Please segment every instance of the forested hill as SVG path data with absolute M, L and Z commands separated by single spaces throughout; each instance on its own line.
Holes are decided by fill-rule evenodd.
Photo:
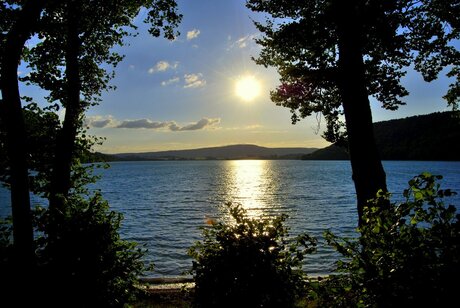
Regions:
M 452 112 L 443 112 L 405 118 L 374 123 L 375 135 L 378 148 L 382 159 L 389 160 L 460 160 L 460 115 L 456 115 Z M 333 145 L 306 155 L 302 159 L 315 160 L 335 160 L 348 159 L 348 155 L 345 150 Z
M 109 155 L 110 160 L 202 160 L 225 159 L 299 159 L 304 155 L 311 153 L 317 150 L 317 148 L 269 148 L 246 144 L 242 144 L 238 145 L 233 145 L 218 147 L 202 148 L 198 149 L 182 150 L 156 152 L 138 153 L 128 153 Z

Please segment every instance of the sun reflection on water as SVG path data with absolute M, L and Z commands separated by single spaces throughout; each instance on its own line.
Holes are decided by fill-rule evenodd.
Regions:
M 241 203 L 248 212 L 248 216 L 258 217 L 268 215 L 267 210 L 274 205 L 267 204 L 270 202 L 270 198 L 266 198 L 271 194 L 271 189 L 273 189 L 273 181 L 270 169 L 269 161 L 259 160 L 238 160 L 236 161 L 229 161 L 229 172 L 230 180 L 227 188 L 232 199 L 231 201 Z

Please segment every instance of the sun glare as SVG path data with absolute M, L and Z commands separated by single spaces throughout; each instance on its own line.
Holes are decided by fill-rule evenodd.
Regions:
M 237 79 L 235 86 L 235 94 L 240 98 L 245 101 L 251 101 L 253 100 L 260 95 L 261 91 L 261 85 L 259 80 L 258 80 L 253 76 L 243 76 Z

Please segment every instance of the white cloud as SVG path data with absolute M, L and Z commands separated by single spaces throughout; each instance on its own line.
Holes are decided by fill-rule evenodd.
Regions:
M 112 127 L 116 126 L 117 124 L 114 118 L 110 115 L 108 116 L 91 116 L 86 118 L 85 121 L 86 126 L 97 128 Z
M 202 87 L 206 85 L 206 80 L 203 79 L 203 75 L 200 73 L 196 74 L 185 74 L 184 77 L 185 83 L 184 88 L 197 88 Z
M 217 124 L 219 124 L 221 120 L 220 118 L 208 118 L 204 117 L 198 121 L 183 125 L 179 125 L 174 121 L 153 121 L 149 119 L 142 119 L 118 121 L 111 116 L 101 117 L 103 116 L 93 116 L 86 119 L 86 125 L 95 128 L 113 128 L 136 129 L 166 130 L 176 132 L 187 131 L 191 131 L 215 128 Z
M 148 119 L 140 119 L 138 120 L 126 120 L 124 121 L 120 124 L 115 127 L 118 128 L 140 128 L 153 129 L 157 129 L 166 128 L 175 123 L 171 121 L 167 122 L 162 122 L 152 121 Z
M 197 29 L 193 29 L 193 30 L 187 32 L 187 40 L 191 40 L 197 38 L 201 32 L 201 31 Z
M 163 86 L 167 86 L 172 84 L 177 83 L 181 80 L 180 79 L 179 77 L 176 77 L 172 78 L 168 80 L 162 81 L 161 84 Z
M 239 38 L 230 45 L 229 50 L 234 48 L 238 48 L 242 49 L 248 47 L 249 44 L 253 43 L 256 36 L 257 35 L 253 34 L 251 35 L 247 35 L 243 37 Z M 229 42 L 231 39 L 230 35 L 228 38 Z
M 197 122 L 193 123 L 180 127 L 176 125 L 174 126 L 170 126 L 171 131 L 186 131 L 199 130 L 208 128 L 213 127 L 218 124 L 220 123 L 220 118 L 203 118 Z
M 167 61 L 160 61 L 156 63 L 156 65 L 150 68 L 149 68 L 148 72 L 149 74 L 153 74 L 157 72 L 163 72 L 169 69 L 175 69 L 177 68 L 179 64 L 178 62 L 170 63 Z

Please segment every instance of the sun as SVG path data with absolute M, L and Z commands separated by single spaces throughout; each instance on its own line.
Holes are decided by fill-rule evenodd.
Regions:
M 256 77 L 250 75 L 246 75 L 238 78 L 235 84 L 235 94 L 240 98 L 245 101 L 249 101 L 248 102 L 253 100 L 260 95 L 261 91 L 261 85 L 260 81 L 255 78 Z

